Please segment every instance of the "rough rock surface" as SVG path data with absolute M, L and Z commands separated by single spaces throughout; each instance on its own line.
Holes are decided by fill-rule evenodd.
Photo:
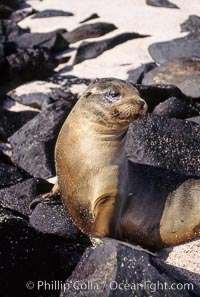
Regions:
M 61 29 L 54 32 L 46 33 L 29 33 L 30 29 L 23 29 L 17 25 L 15 21 L 5 19 L 7 20 L 1 20 L 0 25 L 0 71 L 5 74 L 0 76 L 0 81 L 2 85 L 9 85 L 19 83 L 36 78 L 39 79 L 49 76 L 54 68 L 58 65 L 58 61 L 55 59 L 54 54 L 49 51 L 48 48 L 53 51 L 65 49 L 68 47 L 68 43 L 61 35 Z M 14 86 L 9 86 L 8 90 Z
M 130 125 L 127 140 L 127 146 L 126 146 L 128 158 L 134 162 L 144 164 L 166 168 L 182 174 L 196 176 L 200 176 L 200 129 L 199 125 L 191 122 L 177 119 L 169 119 L 155 115 L 147 115 L 142 119 Z
M 69 284 L 68 289 L 61 292 L 60 297 L 99 296 L 122 296 L 126 297 L 131 296 L 164 296 L 168 297 L 177 296 L 193 296 L 193 291 L 183 290 L 178 290 L 176 286 L 183 284 L 181 281 L 177 280 L 179 276 L 178 274 L 171 274 L 169 270 L 164 272 L 162 268 L 165 264 L 161 263 L 159 268 L 153 256 L 146 252 L 118 241 L 109 239 L 102 239 L 98 245 L 93 248 L 90 248 L 86 250 L 71 276 L 66 280 L 65 285 Z M 170 290 L 173 283 L 175 287 L 175 290 Z
M 9 92 L 8 95 L 14 100 L 15 100 L 20 103 L 26 105 L 36 108 L 41 109 L 46 107 L 50 104 L 54 103 L 56 101 L 61 100 L 76 101 L 75 97 L 72 93 L 68 91 L 68 92 L 64 91 L 64 88 L 58 84 L 50 82 L 44 81 L 35 81 L 28 83 L 24 84 Z
M 172 97 L 157 105 L 153 111 L 153 114 L 158 114 L 156 115 L 164 116 L 170 118 L 176 118 L 183 119 L 188 117 L 188 114 L 187 103 L 185 100 L 176 98 L 177 97 Z
M 53 234 L 59 236 L 66 238 L 64 239 L 73 240 L 77 239 L 80 237 L 81 233 L 72 220 L 60 201 L 56 203 L 55 201 L 51 201 L 51 197 L 48 202 L 43 202 L 38 204 L 33 211 L 30 217 L 30 223 L 34 228 L 43 233 Z
M 193 97 L 200 98 L 200 87 L 199 89 L 200 81 L 200 58 L 184 58 L 178 59 L 166 63 L 154 69 L 147 73 L 141 83 L 145 85 L 160 84 L 173 84 L 179 88 L 185 95 Z
M 0 235 L 1 239 L 0 252 L 0 262 L 1 296 L 18 296 L 37 297 L 41 296 L 48 297 L 51 291 L 52 296 L 58 296 L 58 291 L 54 289 L 50 291 L 46 289 L 43 284 L 38 291 L 38 281 L 48 282 L 52 282 L 56 280 L 64 280 L 65 275 L 70 275 L 86 247 L 71 243 L 64 243 L 58 239 L 53 239 L 38 232 L 29 225 L 26 217 L 17 212 L 0 207 Z M 33 286 L 31 287 L 30 281 L 33 282 Z
M 6 0 L 6 5 L 7 5 L 12 8 L 16 9 L 18 7 L 19 3 L 23 2 L 23 0 Z
M 167 0 L 146 0 L 146 4 L 157 7 L 173 8 L 179 8 L 178 6 L 171 2 Z
M 99 15 L 96 13 L 94 13 L 92 14 L 88 17 L 85 19 L 81 21 L 80 22 L 80 23 L 84 23 L 90 20 L 94 19 L 99 18 Z
M 21 10 L 17 10 L 12 13 L 10 17 L 11 19 L 12 20 L 17 23 L 21 21 L 27 17 L 31 15 L 37 11 L 33 9 L 25 9 L 27 10 L 19 9 Z
M 128 81 L 134 84 L 139 84 L 141 83 L 143 78 L 144 78 L 144 75 L 153 69 L 157 66 L 155 63 L 151 62 L 150 63 L 144 64 L 137 68 L 132 70 L 129 70 L 127 74 L 128 74 Z
M 137 33 L 123 33 L 114 37 L 107 39 L 95 42 L 83 42 L 79 47 L 73 64 L 77 64 L 87 59 L 92 59 L 98 56 L 104 52 L 105 51 L 111 49 L 116 46 L 129 40 L 135 39 L 138 38 L 143 38 L 148 36 L 146 35 L 141 35 Z
M 28 30 L 30 29 L 23 29 L 17 25 L 15 21 L 5 19 L 7 20 L 1 20 L 0 25 L 0 29 L 1 41 L 7 42 L 11 41 L 16 38 L 30 31 Z
M 200 32 L 200 17 L 196 15 L 190 15 L 188 19 L 180 25 L 181 27 L 181 32 L 189 32 L 193 33 Z
M 31 202 L 37 195 L 45 193 L 50 191 L 52 187 L 52 185 L 47 182 L 43 180 L 34 178 L 31 178 L 24 181 L 20 182 L 15 185 L 0 190 L 0 205 L 18 211 L 23 214 L 26 215 L 30 215 L 31 212 L 29 207 Z
M 2 4 L 0 4 L 0 13 L 1 19 L 5 19 L 9 18 L 12 13 L 13 13 L 13 9 L 10 7 L 6 5 Z
M 60 75 L 59 73 L 49 78 L 49 81 L 59 85 L 66 91 L 70 91 L 73 93 L 74 93 L 72 90 L 73 89 L 77 87 L 78 88 L 83 85 L 85 86 L 85 88 L 91 83 L 91 79 L 81 78 L 75 76 L 69 75 Z
M 39 49 L 32 49 L 22 50 L 18 49 L 17 52 L 6 57 L 6 64 L 5 77 L 0 78 L 4 81 L 16 81 L 19 83 L 26 81 L 37 79 L 43 79 L 47 77 L 53 73 L 53 69 L 58 65 L 58 63 L 54 56 L 50 51 L 46 49 L 41 48 Z
M 200 57 L 200 49 L 199 45 L 200 41 L 200 35 L 196 33 L 193 33 L 186 36 L 186 37 L 174 39 L 169 41 L 161 42 L 150 45 L 148 49 L 151 56 L 156 62 L 156 63 L 161 64 L 171 61 L 177 58 L 183 58 Z
M 17 164 L 31 174 L 36 177 L 45 178 L 43 179 L 49 178 L 55 175 L 54 156 L 54 152 L 55 144 L 58 134 L 63 123 L 71 109 L 74 103 L 74 102 L 59 101 L 55 103 L 50 105 L 40 113 L 40 114 L 30 121 L 14 134 L 9 138 L 12 148 L 12 159 L 15 164 Z
M 2 44 L 0 44 L 0 70 L 2 66 L 3 68 L 5 61 L 5 57 L 4 48 Z
M 64 16 L 73 16 L 73 13 L 65 11 L 59 10 L 47 9 L 49 10 L 44 10 L 36 13 L 32 18 L 34 19 L 37 18 L 44 18 Z
M 25 124 L 30 120 L 34 118 L 38 113 L 39 112 L 34 111 L 30 111 L 14 112 L 7 110 L 4 109 L 0 107 L 0 140 L 4 141 L 18 130 Z
M 64 39 L 62 35 L 56 31 L 52 31 L 54 32 L 42 33 L 26 33 L 14 39 L 13 37 L 13 42 L 17 48 L 22 49 L 32 49 L 36 47 L 41 48 L 45 48 L 53 52 L 57 52 L 66 50 L 67 49 L 69 44 L 66 39 Z
M 24 180 L 28 178 L 29 176 L 25 171 L 18 167 L 13 164 L 12 163 L 9 158 L 0 151 L 0 189 L 2 189 L 8 187 Z
M 198 289 L 200 294 L 200 261 L 199 257 L 200 245 L 200 240 L 199 238 L 192 241 L 179 245 L 172 247 L 166 248 L 158 252 L 158 256 L 165 261 L 166 264 L 172 265 L 174 266 L 176 270 L 180 271 L 185 279 L 185 282 L 191 282 L 195 284 Z
M 186 120 L 194 122 L 200 125 L 200 116 L 196 117 L 189 118 Z
M 74 43 L 81 40 L 89 38 L 93 38 L 102 36 L 116 29 L 117 29 L 116 26 L 110 23 L 101 22 L 97 22 L 99 23 L 86 24 L 79 27 L 70 32 L 66 32 L 63 36 L 69 43 Z
M 141 97 L 147 102 L 148 106 L 148 112 L 152 112 L 157 105 L 162 102 L 172 97 L 174 97 L 185 100 L 189 100 L 188 99 L 180 90 L 180 89 L 173 85 L 166 85 L 162 84 L 156 85 L 149 85 L 133 84 L 138 90 L 140 94 Z

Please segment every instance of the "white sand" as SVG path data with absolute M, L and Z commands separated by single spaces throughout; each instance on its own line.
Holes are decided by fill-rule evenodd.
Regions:
M 116 0 L 112 1 L 106 0 L 73 0 L 69 1 L 63 0 L 46 0 L 40 1 L 36 0 L 28 1 L 28 3 L 38 10 L 49 9 L 60 9 L 74 13 L 74 17 L 59 17 L 39 19 L 31 19 L 31 16 L 23 21 L 19 24 L 23 27 L 29 26 L 33 32 L 46 32 L 60 28 L 65 28 L 69 31 L 79 26 L 79 22 L 95 12 L 99 14 L 100 18 L 89 22 L 104 21 L 114 23 L 118 29 L 98 39 L 98 40 L 111 37 L 123 32 L 137 32 L 143 34 L 149 34 L 151 37 L 129 41 L 105 52 L 95 59 L 85 61 L 77 65 L 69 72 L 69 66 L 72 65 L 74 56 L 76 49 L 80 42 L 73 44 L 74 50 L 68 53 L 72 57 L 67 66 L 63 72 L 65 74 L 72 74 L 81 77 L 93 78 L 98 77 L 115 77 L 123 79 L 127 78 L 127 71 L 152 60 L 148 52 L 148 46 L 155 42 L 163 41 L 186 35 L 188 33 L 180 33 L 180 24 L 187 19 L 190 14 L 200 15 L 200 4 L 199 0 L 171 0 L 181 8 L 179 9 L 158 8 L 146 5 L 145 0 Z M 95 39 L 88 39 L 89 42 Z M 63 68 L 63 65 L 58 68 Z

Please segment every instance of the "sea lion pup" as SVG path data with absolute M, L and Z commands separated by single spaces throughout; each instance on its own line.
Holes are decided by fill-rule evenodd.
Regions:
M 137 90 L 130 84 L 118 79 L 110 78 L 104 79 L 97 79 L 90 85 L 76 104 L 64 123 L 57 140 L 55 157 L 59 186 L 63 202 L 75 223 L 80 227 L 83 232 L 97 236 L 109 236 L 116 237 L 118 230 L 118 224 L 116 220 L 121 213 L 119 205 L 123 205 L 121 200 L 125 199 L 127 192 L 126 186 L 127 174 L 125 152 L 125 142 L 128 125 L 146 112 L 147 106 L 144 100 L 140 98 Z
M 146 180 L 150 193 L 140 197 L 142 193 L 137 180 L 135 182 L 129 168 L 125 153 L 126 136 L 129 124 L 145 114 L 147 110 L 147 104 L 140 97 L 137 90 L 130 84 L 122 80 L 111 78 L 104 78 L 93 81 L 76 104 L 64 123 L 57 140 L 55 153 L 58 182 L 63 202 L 73 220 L 82 231 L 90 236 L 101 237 L 111 237 L 117 239 L 139 244 L 146 247 L 155 248 L 186 240 L 184 235 L 179 237 L 179 227 L 173 235 L 172 225 L 175 216 L 170 214 L 170 201 L 165 212 L 164 210 L 165 196 L 154 199 L 154 191 Z M 171 218 L 169 229 L 165 223 Z M 160 227 L 163 211 L 164 213 L 164 221 Z M 174 209 L 182 207 L 178 203 Z

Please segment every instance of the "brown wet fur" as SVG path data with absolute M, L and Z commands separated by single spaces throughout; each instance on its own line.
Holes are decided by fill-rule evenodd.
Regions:
M 199 214 L 199 204 L 194 196 L 200 188 L 200 182 L 194 190 L 191 182 L 185 181 L 177 185 L 177 189 L 183 184 L 191 194 L 187 202 L 188 197 L 176 193 L 176 188 L 157 188 L 157 181 L 143 175 L 128 162 L 125 155 L 125 149 L 126 135 L 129 124 L 144 115 L 147 109 L 147 105 L 141 106 L 142 100 L 137 91 L 131 84 L 114 78 L 96 79 L 87 89 L 74 107 L 64 124 L 61 130 L 57 141 L 55 155 L 59 187 L 64 205 L 79 228 L 88 235 L 100 237 L 110 237 L 141 245 L 148 248 L 155 249 L 168 245 L 177 244 L 198 236 L 200 223 Z M 108 102 L 105 98 L 109 91 L 120 92 L 121 98 L 115 102 Z

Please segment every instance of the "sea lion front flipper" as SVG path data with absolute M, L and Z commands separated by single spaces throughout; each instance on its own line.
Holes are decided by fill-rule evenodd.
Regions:
M 97 237 L 114 237 L 115 233 L 115 226 L 113 226 L 113 215 L 115 207 L 116 199 L 117 198 L 113 195 L 103 195 L 96 200 L 93 212 L 94 216 L 94 221 L 92 225 L 91 231 L 91 235 Z
M 42 202 L 50 202 L 54 204 L 55 202 L 57 205 L 59 200 L 56 198 L 59 196 L 59 192 L 58 183 L 56 180 L 56 182 L 53 186 L 50 192 L 46 193 L 43 194 L 38 196 L 33 200 L 32 201 L 29 206 L 29 207 L 32 211 L 37 205 L 38 204 Z M 61 201 L 60 202 L 61 204 Z

